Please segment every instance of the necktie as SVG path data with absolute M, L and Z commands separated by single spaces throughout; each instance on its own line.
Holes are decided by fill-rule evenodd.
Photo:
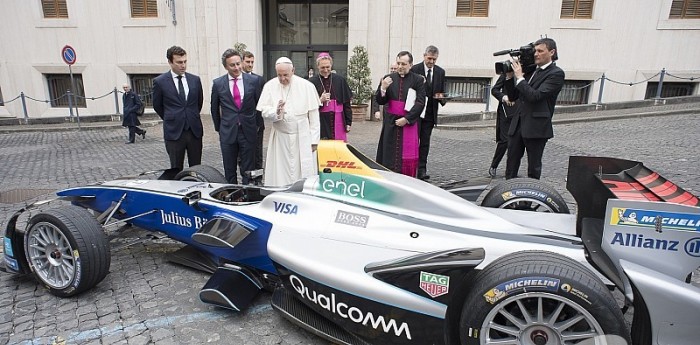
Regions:
M 535 75 L 540 69 L 538 66 L 533 73 L 528 81 L 528 83 L 529 85 L 532 81 Z
M 431 85 L 432 85 L 432 69 L 428 69 L 427 78 L 428 84 Z
M 241 98 L 240 91 L 237 85 L 237 78 L 234 78 L 232 79 L 233 83 L 233 99 L 236 106 L 240 109 L 241 105 Z
M 178 83 L 178 89 L 179 97 L 184 101 L 186 101 L 186 96 L 183 83 L 182 80 L 183 75 L 179 75 L 178 77 L 177 75 Z

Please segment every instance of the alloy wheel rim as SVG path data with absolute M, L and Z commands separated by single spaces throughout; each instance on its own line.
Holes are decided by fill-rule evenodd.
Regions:
M 481 344 L 546 345 L 575 344 L 582 342 L 590 344 L 589 340 L 594 340 L 594 345 L 603 344 L 601 339 L 604 333 L 600 324 L 590 313 L 578 304 L 564 297 L 549 293 L 537 292 L 531 292 L 510 297 L 498 303 L 489 313 L 482 324 L 481 333 Z
M 515 198 L 509 200 L 502 204 L 499 208 L 507 209 L 524 210 L 530 211 L 541 212 L 554 213 L 554 210 L 547 204 L 537 199 L 527 198 Z
M 60 229 L 53 224 L 46 222 L 40 222 L 33 225 L 29 230 L 27 252 L 28 259 L 38 277 L 45 283 L 51 287 L 57 289 L 62 289 L 70 285 L 74 280 L 76 273 L 75 267 L 76 259 L 69 241 L 60 230 Z

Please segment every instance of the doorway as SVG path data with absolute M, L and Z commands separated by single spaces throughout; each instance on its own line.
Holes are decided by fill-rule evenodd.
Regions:
M 265 23 L 263 51 L 265 58 L 264 72 L 267 80 L 275 76 L 274 62 L 280 57 L 285 56 L 291 59 L 295 67 L 295 74 L 308 79 L 309 69 L 313 69 L 314 75 L 318 74 L 315 61 L 319 53 L 328 52 L 333 58 L 333 69 L 340 75 L 347 76 L 348 47 L 347 43 L 348 29 L 348 1 L 284 0 L 273 0 L 264 2 Z

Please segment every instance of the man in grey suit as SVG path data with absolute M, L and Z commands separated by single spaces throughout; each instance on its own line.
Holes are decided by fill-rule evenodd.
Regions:
M 185 153 L 187 153 L 189 167 L 201 164 L 203 128 L 200 116 L 200 112 L 203 104 L 203 92 L 200 77 L 186 72 L 187 62 L 187 55 L 185 50 L 178 46 L 173 46 L 167 50 L 166 54 L 171 70 L 155 78 L 153 82 L 153 108 L 163 121 L 163 130 L 166 150 L 170 159 L 171 169 L 183 170 Z
M 244 73 L 240 53 L 232 49 L 227 49 L 222 55 L 222 64 L 228 73 L 214 80 L 212 88 L 211 101 L 211 112 L 215 130 L 219 133 L 220 143 L 226 180 L 230 183 L 237 184 L 237 173 L 236 168 L 239 156 L 243 184 L 249 184 L 249 177 L 244 173 L 255 169 L 255 154 L 258 126 L 256 118 L 256 106 L 262 90 L 261 83 L 258 76 L 252 74 Z

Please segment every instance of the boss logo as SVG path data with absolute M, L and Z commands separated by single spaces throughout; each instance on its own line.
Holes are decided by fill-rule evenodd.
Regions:
M 370 216 L 346 212 L 339 210 L 336 217 L 335 222 L 341 224 L 359 227 L 366 228 Z

